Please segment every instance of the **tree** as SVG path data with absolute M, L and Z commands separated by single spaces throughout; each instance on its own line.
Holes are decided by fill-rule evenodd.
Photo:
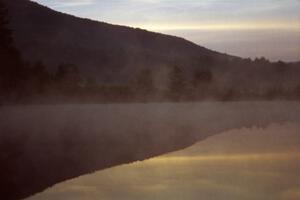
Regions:
M 193 74 L 192 84 L 193 88 L 192 96 L 195 98 L 200 98 L 207 97 L 209 94 L 211 90 L 211 87 L 210 87 L 213 77 L 213 76 L 212 72 L 208 69 L 197 69 Z
M 169 77 L 170 84 L 169 85 L 169 94 L 172 99 L 177 101 L 181 99 L 184 95 L 186 91 L 187 87 L 186 79 L 185 78 L 182 68 L 181 68 L 177 66 L 173 66 L 170 72 Z
M 24 65 L 18 50 L 14 47 L 12 33 L 8 26 L 9 23 L 7 11 L 2 1 L 0 1 L 0 93 L 2 96 L 6 96 L 12 93 L 20 87 L 21 83 L 26 79 L 25 77 L 26 71 L 23 65 Z
M 51 77 L 47 70 L 46 69 L 45 65 L 40 61 L 39 61 L 35 63 L 33 67 L 28 70 L 29 71 L 28 74 L 29 89 L 33 90 L 34 92 L 39 94 L 44 93 L 49 86 L 51 81 Z
M 79 87 L 82 80 L 77 66 L 72 64 L 62 64 L 60 65 L 59 65 L 58 69 L 55 75 L 55 80 L 58 85 L 58 89 L 62 91 L 63 92 L 67 92 L 67 93 L 71 92 L 75 92 Z
M 4 49 L 12 48 L 13 45 L 12 32 L 8 27 L 9 22 L 6 8 L 3 3 L 2 0 L 0 0 L 0 46 L 1 50 Z
M 264 57 L 259 57 L 261 58 L 255 58 L 254 63 L 257 64 L 262 64 L 263 65 L 270 64 L 270 61 L 268 60 Z
M 155 90 L 153 77 L 153 73 L 151 70 L 147 69 L 142 69 L 137 75 L 134 88 L 137 95 L 143 98 L 147 98 L 153 94 Z
M 197 88 L 202 86 L 203 85 L 207 86 L 207 84 L 209 84 L 212 80 L 213 76 L 211 71 L 208 69 L 204 69 L 200 70 L 196 70 L 193 75 L 193 86 Z

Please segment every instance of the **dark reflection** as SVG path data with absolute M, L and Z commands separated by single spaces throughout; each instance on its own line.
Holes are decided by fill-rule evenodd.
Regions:
M 58 199 L 82 200 L 89 199 L 164 199 L 186 199 L 190 200 L 203 199 L 221 200 L 226 199 L 238 200 L 243 199 L 250 200 L 295 200 L 300 198 L 300 175 L 299 171 L 300 163 L 300 124 L 286 124 L 284 125 L 272 125 L 265 129 L 256 128 L 233 130 L 220 135 L 214 136 L 187 149 L 148 160 L 109 169 L 59 184 L 48 190 L 27 200 Z
M 117 165 L 145 159 L 163 154 L 172 151 L 182 149 L 208 137 L 231 129 L 256 126 L 264 127 L 272 123 L 299 122 L 300 112 L 300 105 L 296 102 L 286 102 L 241 102 L 225 103 L 215 102 L 191 103 L 123 104 L 99 105 L 72 105 L 50 106 L 9 106 L 0 108 L 1 152 L 1 177 L 0 181 L 4 195 L 7 200 L 27 197 L 54 185 L 54 184 L 92 172 Z
M 292 100 L 300 100 L 300 62 L 271 62 L 268 58 L 262 57 L 253 59 L 234 56 L 210 50 L 181 38 L 143 30 L 84 19 L 57 12 L 30 0 L 0 0 L 0 199 L 14 200 L 28 197 L 63 181 L 110 167 L 145 159 L 188 147 L 199 141 L 231 129 L 256 126 L 265 127 L 272 123 L 300 122 L 300 104 Z M 243 160 L 245 156 L 242 151 L 231 155 L 186 156 L 157 159 L 153 162 L 180 163 L 192 162 L 188 168 L 201 161 L 223 161 L 220 166 L 229 162 Z M 272 159 L 278 155 L 273 152 L 260 155 L 261 151 L 247 155 L 256 160 L 268 158 Z M 163 190 L 170 185 L 163 182 L 149 188 L 153 191 Z M 120 192 L 111 192 L 119 186 L 108 189 L 116 198 L 122 196 Z M 143 183 L 136 185 L 137 190 L 142 190 L 141 186 L 147 183 L 147 178 Z M 74 186 L 77 190 L 83 187 L 90 189 L 89 186 Z M 274 102 L 262 102 L 265 100 L 274 100 Z M 218 194 L 212 192 L 210 198 Z M 203 191 L 200 196 L 207 193 Z M 70 194 L 65 194 L 64 199 Z

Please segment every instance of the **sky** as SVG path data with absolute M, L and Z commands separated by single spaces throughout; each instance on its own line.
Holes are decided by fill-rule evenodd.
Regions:
M 300 174 L 299 170 L 300 164 L 299 132 L 300 124 L 293 123 L 283 125 L 273 124 L 265 129 L 259 128 L 232 130 L 209 138 L 189 148 L 144 161 L 115 167 L 77 178 L 58 184 L 42 193 L 36 195 L 26 200 L 87 200 L 98 199 L 113 200 L 117 199 L 132 200 L 147 199 L 168 200 L 196 200 L 200 199 L 211 200 L 222 200 L 226 199 L 235 200 L 300 200 Z
M 134 27 L 139 27 L 153 31 L 165 33 L 183 37 L 196 43 L 203 46 L 226 53 L 234 54 L 244 57 L 256 57 L 265 56 L 273 60 L 282 60 L 291 61 L 300 60 L 300 0 L 252 0 L 250 1 L 240 0 L 149 0 L 34 0 L 40 3 L 56 10 L 77 16 L 115 24 L 119 24 Z

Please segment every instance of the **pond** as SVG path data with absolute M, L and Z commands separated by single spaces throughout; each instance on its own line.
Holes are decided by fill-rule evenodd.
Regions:
M 189 148 L 143 161 L 118 166 L 80 177 L 58 184 L 44 192 L 27 199 L 28 200 L 91 200 L 97 199 L 112 200 L 118 199 L 127 200 L 153 199 L 170 200 L 182 199 L 191 200 L 201 199 L 210 200 L 222 200 L 226 199 L 235 200 L 293 200 L 300 199 L 300 123 L 285 123 L 283 124 L 272 124 L 264 128 L 255 127 L 250 128 L 232 129 L 199 142 Z

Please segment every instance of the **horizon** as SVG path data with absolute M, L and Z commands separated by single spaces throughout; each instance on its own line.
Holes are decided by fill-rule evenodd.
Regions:
M 8 200 L 85 200 L 90 199 L 121 200 L 168 200 L 179 199 L 196 200 L 200 199 L 215 200 L 300 200 L 300 11 L 300 0 L 253 0 L 249 2 L 241 0 L 120 0 L 0 0 L 0 186 L 1 198 Z
M 61 1 L 55 0 L 33 0 L 36 2 L 58 11 L 79 17 L 92 19 L 109 23 L 144 29 L 185 38 L 201 46 L 220 52 L 247 58 L 265 57 L 272 61 L 282 60 L 287 62 L 300 61 L 300 13 L 296 12 L 300 9 L 300 0 L 290 0 L 282 2 L 275 0 L 270 0 L 246 2 L 239 0 L 232 0 L 228 1 L 218 0 L 207 0 L 199 2 L 191 1 L 183 3 L 176 0 L 161 1 L 163 0 L 126 0 L 106 1 L 86 0 L 82 1 L 74 0 L 65 0 Z

